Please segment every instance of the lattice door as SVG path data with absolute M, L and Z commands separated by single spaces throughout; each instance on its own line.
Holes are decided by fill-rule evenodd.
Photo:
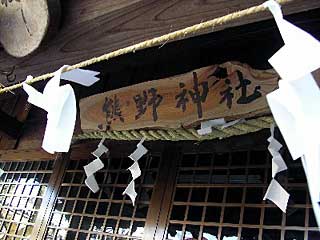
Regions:
M 6 172 L 0 177 L 0 239 L 7 240 L 29 239 L 33 230 L 44 195 L 47 189 L 49 180 L 52 173 L 53 161 L 39 162 L 10 162 L 0 163 L 0 167 Z
M 221 240 L 311 240 L 320 239 L 320 235 L 317 231 L 316 225 L 308 194 L 305 176 L 300 161 L 294 162 L 288 158 L 288 153 L 284 153 L 289 164 L 288 172 L 281 173 L 278 179 L 291 195 L 287 214 L 283 214 L 273 203 L 261 201 L 271 178 L 271 161 L 266 150 L 253 151 L 223 152 L 219 153 L 212 151 L 200 152 L 190 151 L 186 149 L 178 164 L 174 195 L 171 206 L 170 215 L 167 225 L 166 239 L 178 240 L 182 239 Z
M 111 157 L 108 164 L 108 160 L 104 159 L 106 167 L 95 175 L 98 183 L 100 183 L 101 190 L 97 194 L 93 194 L 84 183 L 85 177 L 83 166 L 89 162 L 85 160 L 70 161 L 64 176 L 63 182 L 60 188 L 53 212 L 50 219 L 44 239 L 76 239 L 80 240 L 91 239 L 142 239 L 144 232 L 144 228 L 154 186 L 158 173 L 158 169 L 161 162 L 161 157 L 156 154 L 149 154 L 139 160 L 139 164 L 142 171 L 142 176 L 135 181 L 138 195 L 135 206 L 133 208 L 129 197 L 121 195 L 130 180 L 130 174 L 127 169 L 132 163 L 127 154 L 123 154 L 120 158 Z

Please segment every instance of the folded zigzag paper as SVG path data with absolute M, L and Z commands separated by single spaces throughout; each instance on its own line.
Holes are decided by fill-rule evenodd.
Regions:
M 68 152 L 70 147 L 76 120 L 76 101 L 74 91 L 70 84 L 60 86 L 60 78 L 64 78 L 83 85 L 88 86 L 99 80 L 99 78 L 93 77 L 99 73 L 97 72 L 78 69 L 62 74 L 62 71 L 68 66 L 64 66 L 55 72 L 54 76 L 45 86 L 43 93 L 39 92 L 31 86 L 26 83 L 23 83 L 23 88 L 29 96 L 27 101 L 47 111 L 47 124 L 42 145 L 43 149 L 52 154 L 56 152 Z M 28 76 L 27 80 L 33 77 Z
M 264 200 L 268 199 L 272 201 L 284 212 L 286 212 L 287 204 L 290 196 L 275 179 L 272 179 L 271 181 L 264 197 Z
M 106 138 L 103 138 L 98 145 L 97 149 L 93 152 L 92 153 L 95 157 L 99 158 L 100 157 L 104 154 L 107 154 L 108 150 L 109 151 L 107 147 L 103 144 Z
M 100 189 L 98 184 L 96 180 L 94 175 L 95 173 L 105 167 L 104 166 L 104 165 L 100 158 L 103 154 L 107 154 L 109 150 L 108 149 L 104 144 L 105 138 L 103 138 L 99 143 L 97 148 L 94 152 L 90 153 L 96 157 L 96 159 L 84 166 L 84 170 L 87 177 L 85 181 L 86 186 L 93 192 L 95 193 Z
M 99 189 L 99 187 L 94 175 L 97 171 L 98 171 L 105 167 L 104 166 L 103 162 L 98 158 L 95 159 L 95 160 L 84 166 L 84 170 L 87 177 L 85 181 L 86 186 L 93 192 L 96 193 Z
M 132 180 L 122 194 L 124 195 L 125 194 L 129 196 L 131 200 L 133 205 L 135 205 L 135 201 L 137 194 L 135 190 L 135 182 L 134 184 L 135 179 L 136 179 L 141 176 L 141 171 L 138 162 L 139 159 L 149 151 L 142 145 L 145 139 L 144 137 L 137 145 L 137 149 L 129 156 L 134 162 L 128 169 L 130 172 L 132 176 Z
M 276 175 L 276 174 L 282 171 L 287 170 L 287 166 L 282 157 L 279 151 L 282 147 L 282 144 L 281 144 L 275 139 L 274 134 L 274 129 L 275 127 L 273 123 L 271 126 L 271 135 L 269 139 L 268 138 L 269 144 L 268 149 L 272 156 L 272 175 L 273 179 Z
M 274 178 L 278 172 L 279 172 L 283 171 L 287 169 L 287 167 L 279 151 L 282 147 L 282 144 L 275 139 L 274 135 L 275 127 L 273 123 L 270 128 L 271 135 L 268 139 L 269 144 L 268 149 L 272 156 L 272 179 L 270 183 L 266 193 L 263 199 L 265 200 L 268 199 L 272 201 L 284 212 L 286 212 L 287 206 L 288 201 L 290 196 L 285 189 L 283 189 L 279 183 Z
M 301 158 L 307 179 L 314 212 L 319 226 L 320 226 L 320 208 L 319 204 L 320 198 L 320 142 L 318 137 L 320 133 L 320 110 L 319 106 L 320 100 L 320 90 L 312 74 L 316 70 L 320 67 L 320 42 L 312 36 L 306 32 L 283 19 L 283 17 L 280 6 L 277 2 L 270 0 L 265 3 L 265 6 L 269 8 L 275 19 L 285 44 L 269 61 L 282 78 L 279 82 L 279 89 L 267 95 L 268 103 L 277 124 L 285 140 L 293 159 Z

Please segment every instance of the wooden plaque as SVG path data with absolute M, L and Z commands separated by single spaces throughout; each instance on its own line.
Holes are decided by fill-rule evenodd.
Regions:
M 126 130 L 142 128 L 171 128 L 186 127 L 197 124 L 201 121 L 209 119 L 224 118 L 229 120 L 270 113 L 266 100 L 265 95 L 277 88 L 278 76 L 274 70 L 255 70 L 247 65 L 236 62 L 227 62 L 223 64 L 205 67 L 188 73 L 159 80 L 150 81 L 91 96 L 80 101 L 80 106 L 81 126 L 83 131 L 102 130 Z

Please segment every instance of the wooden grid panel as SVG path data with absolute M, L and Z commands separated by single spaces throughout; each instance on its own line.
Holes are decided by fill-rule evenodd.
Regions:
M 138 194 L 135 206 L 133 206 L 128 196 L 123 196 L 122 193 L 130 181 L 132 176 L 127 169 L 132 164 L 132 160 L 125 156 L 118 158 L 103 159 L 105 164 L 105 168 L 96 173 L 95 176 L 101 189 L 97 194 L 92 193 L 84 183 L 85 175 L 83 168 L 89 161 L 84 160 L 78 161 L 70 161 L 60 188 L 53 212 L 47 230 L 45 239 L 77 239 L 81 240 L 88 239 L 142 239 L 146 219 L 153 190 L 161 160 L 160 156 L 150 154 L 138 160 L 142 173 L 141 177 L 135 180 L 136 186 L 136 190 Z
M 0 163 L 0 167 L 6 172 L 0 177 L 0 239 L 9 240 L 28 239 L 31 235 L 32 230 L 45 193 L 47 189 L 49 180 L 52 173 L 53 165 L 53 161 L 37 161 L 33 162 L 27 161 L 29 162 L 10 162 Z
M 288 164 L 289 171 L 278 174 L 277 179 L 291 195 L 286 215 L 271 202 L 262 200 L 271 178 L 271 160 L 267 151 L 243 151 L 241 152 L 232 152 L 219 154 L 215 153 L 206 153 L 184 154 L 179 165 L 177 176 L 174 199 L 171 207 L 169 224 L 167 228 L 166 239 L 179 239 L 224 240 L 228 239 L 255 240 L 311 240 L 320 239 L 309 198 L 305 176 L 300 162 L 291 160 L 288 152 L 284 151 L 283 154 Z

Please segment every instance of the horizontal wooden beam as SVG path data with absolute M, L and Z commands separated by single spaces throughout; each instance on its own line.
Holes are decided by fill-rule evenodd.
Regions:
M 1 150 L 0 153 L 0 161 L 4 162 L 7 161 L 41 161 L 54 160 L 56 156 L 56 154 L 53 155 L 48 153 L 41 149 L 22 149 L 20 150 Z
M 62 1 L 64 21 L 62 27 L 57 36 L 31 56 L 20 59 L 16 59 L 7 55 L 4 51 L 0 51 L 0 66 L 4 69 L 11 69 L 15 67 L 16 82 L 21 82 L 30 74 L 36 76 L 49 72 L 53 72 L 65 64 L 73 64 L 127 46 L 189 26 L 233 12 L 253 6 L 261 4 L 262 0 L 233 0 L 217 1 L 213 0 L 201 1 L 196 0 L 184 1 L 165 0 L 161 1 L 155 0 L 148 1 L 134 0 L 109 1 L 79 0 L 71 0 L 67 1 Z M 320 8 L 320 0 L 295 0 L 283 7 L 284 14 L 290 14 Z M 229 27 L 238 26 L 271 18 L 271 14 L 267 12 L 246 17 L 241 20 L 199 33 L 200 34 L 221 30 Z M 10 84 L 4 78 L 0 77 L 0 82 L 6 85 Z

